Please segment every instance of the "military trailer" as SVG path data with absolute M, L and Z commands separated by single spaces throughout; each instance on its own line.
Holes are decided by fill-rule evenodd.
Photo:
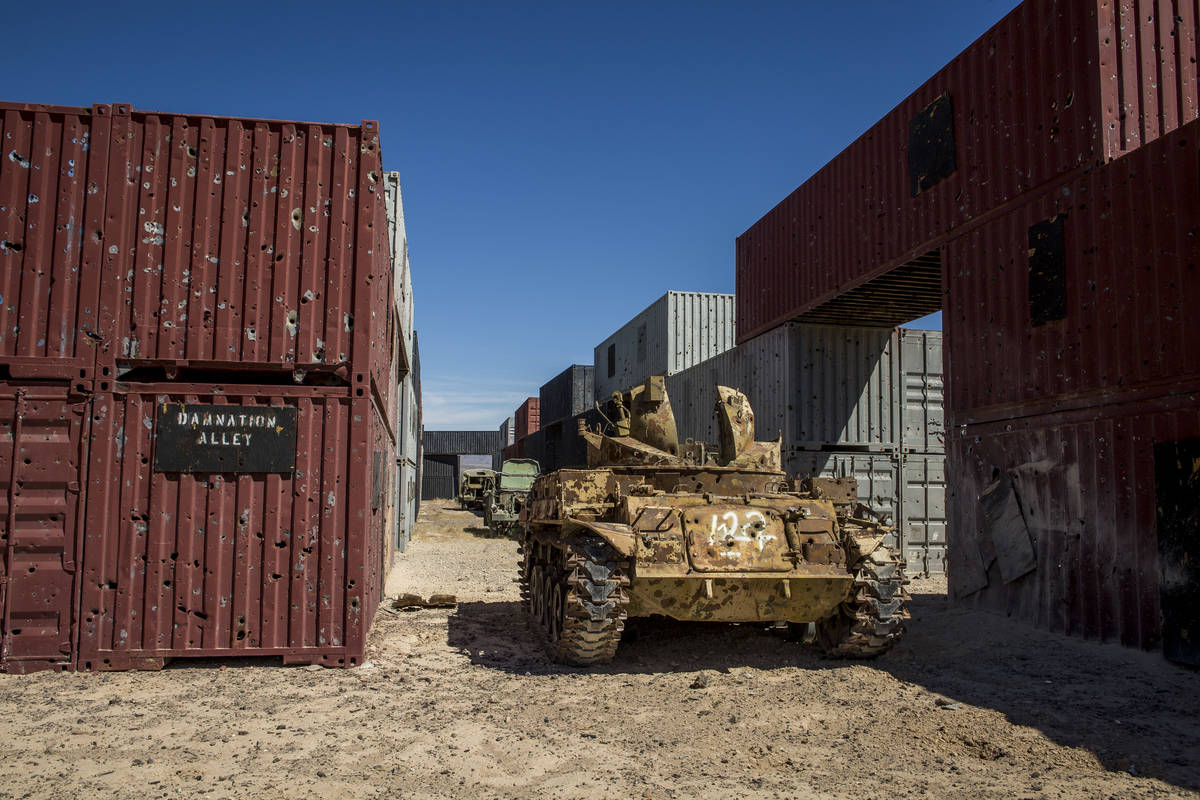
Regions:
M 461 471 L 458 498 L 461 508 L 475 510 L 481 510 L 483 506 L 483 498 L 494 488 L 496 472 L 490 469 L 469 469 Z
M 527 501 L 529 493 L 541 467 L 535 459 L 508 459 L 503 462 L 501 470 L 496 476 L 494 487 L 483 500 L 484 517 L 486 526 L 496 535 L 507 535 L 516 530 L 519 524 L 519 512 Z
M 660 615 L 680 620 L 771 624 L 811 638 L 831 657 L 873 657 L 887 651 L 902 635 L 909 617 L 902 560 L 882 543 L 892 530 L 857 500 L 853 480 L 790 479 L 781 468 L 781 442 L 755 442 L 753 411 L 744 393 L 718 386 L 719 445 L 679 441 L 663 377 L 655 376 L 626 393 L 615 393 L 599 430 L 580 429 L 587 442 L 588 469 L 564 469 L 539 476 L 521 513 L 522 537 L 519 577 L 521 597 L 555 660 L 580 666 L 612 661 L 627 618 Z

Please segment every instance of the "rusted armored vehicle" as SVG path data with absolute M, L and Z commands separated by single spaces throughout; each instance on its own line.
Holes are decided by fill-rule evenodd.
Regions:
M 489 469 L 468 469 L 461 471 L 458 498 L 461 507 L 465 509 L 478 510 L 482 508 L 484 496 L 491 491 L 495 483 L 496 471 Z
M 526 504 L 529 493 L 540 470 L 540 464 L 534 459 L 508 459 L 503 462 L 500 472 L 496 474 L 494 486 L 483 498 L 484 521 L 494 535 L 508 535 L 518 527 L 520 510 Z
M 790 479 L 781 468 L 781 442 L 755 442 L 753 413 L 747 397 L 735 389 L 718 387 L 719 446 L 679 440 L 662 376 L 655 376 L 629 392 L 613 394 L 606 425 L 580 431 L 587 443 L 588 469 L 562 469 L 539 477 L 521 514 L 522 538 L 519 580 L 523 604 L 544 635 L 553 660 L 580 666 L 612 661 L 627 617 L 662 615 L 680 620 L 774 624 L 812 639 L 831 657 L 872 657 L 887 651 L 903 633 L 909 617 L 902 560 L 883 543 L 891 530 L 857 500 L 853 479 Z

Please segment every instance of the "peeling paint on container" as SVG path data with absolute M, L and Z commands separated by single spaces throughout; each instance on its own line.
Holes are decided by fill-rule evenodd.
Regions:
M 395 466 L 394 445 L 373 401 L 348 397 L 345 390 L 261 386 L 255 393 L 215 392 L 211 386 L 180 384 L 118 384 L 118 392 L 96 395 L 89 481 L 91 493 L 83 549 L 79 663 L 81 669 L 154 668 L 173 657 L 279 655 L 288 663 L 307 662 L 349 667 L 362 662 L 366 635 L 381 596 L 385 572 Z M 156 418 L 159 404 L 164 402 L 296 409 L 297 433 L 293 473 L 251 473 L 155 472 L 156 433 L 130 421 Z M 115 451 L 114 432 L 123 427 L 129 434 L 122 456 Z
M 107 151 L 109 175 L 141 174 L 142 181 L 110 180 L 103 184 L 106 217 L 101 236 L 110 248 L 102 266 L 100 376 L 115 378 L 137 368 L 140 379 L 163 380 L 147 371 L 170 367 L 228 373 L 269 370 L 291 372 L 298 382 L 351 384 L 365 396 L 374 391 L 385 408 L 390 408 L 395 324 L 385 202 L 370 176 L 379 172 L 381 161 L 378 124 L 342 125 L 145 112 L 118 105 L 111 116 L 112 142 Z M 130 346 L 118 353 L 112 344 L 126 337 Z M 372 385 L 357 385 L 368 374 Z
M 104 198 L 90 188 L 107 185 L 107 158 L 111 119 L 109 106 L 97 106 L 91 109 L 0 103 L 0 142 L 7 157 L 0 159 L 0 300 L 0 365 L 15 379 L 89 379 L 93 372 L 99 325 L 100 268 L 104 257 Z

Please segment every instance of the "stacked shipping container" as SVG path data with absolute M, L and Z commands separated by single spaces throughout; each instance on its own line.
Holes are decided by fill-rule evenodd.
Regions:
M 940 309 L 942 300 L 937 250 L 959 229 L 990 217 L 995 209 L 1041 187 L 1059 183 L 1188 123 L 1200 113 L 1196 66 L 1198 22 L 1195 7 L 1169 2 L 1110 3 L 1105 0 L 1026 0 L 745 232 L 737 241 L 737 305 L 739 341 L 745 341 L 907 265 L 918 279 L 890 283 L 862 310 L 877 317 L 871 323 L 895 324 Z M 933 270 L 921 270 L 921 257 L 933 252 Z
M 669 291 L 594 349 L 594 398 L 603 403 L 616 391 L 625 391 L 652 375 L 670 375 L 716 356 L 735 345 L 734 295 Z
M 954 594 L 1061 631 L 1146 647 L 1161 645 L 1175 659 L 1200 663 L 1194 632 L 1200 628 L 1200 547 L 1193 525 L 1178 537 L 1179 520 L 1196 519 L 1195 462 L 1200 434 L 1200 325 L 1193 310 L 1200 304 L 1200 189 L 1200 123 L 1194 122 L 1057 190 L 1037 193 L 1018 207 L 946 247 L 958 269 L 949 285 L 946 320 L 950 343 L 952 431 L 951 458 L 957 479 L 952 507 L 957 546 L 952 554 Z M 998 522 L 987 503 L 997 492 L 1021 512 Z
M 9 157 L 0 162 L 0 232 L 6 336 L 0 338 L 0 363 L 10 379 L 0 391 L 0 414 L 7 429 L 2 669 L 158 667 L 166 658 L 190 655 L 280 655 L 289 660 L 351 665 L 360 660 L 393 543 L 397 372 L 408 367 L 398 341 L 377 125 L 346 126 L 145 113 L 121 105 L 88 109 L 3 104 L 3 138 Z M 32 557 L 39 564 L 18 583 L 15 568 Z

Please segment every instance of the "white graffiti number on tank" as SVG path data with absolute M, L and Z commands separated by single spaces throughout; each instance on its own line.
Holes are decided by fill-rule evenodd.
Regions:
M 755 510 L 745 511 L 746 522 L 742 523 L 737 513 L 729 510 L 723 514 L 713 512 L 710 523 L 709 545 L 714 546 L 720 542 L 730 547 L 734 542 L 755 544 L 761 553 L 767 543 L 776 540 L 776 536 L 766 532 L 767 522 L 764 514 Z M 721 553 L 728 557 L 737 557 L 738 553 L 731 551 Z

